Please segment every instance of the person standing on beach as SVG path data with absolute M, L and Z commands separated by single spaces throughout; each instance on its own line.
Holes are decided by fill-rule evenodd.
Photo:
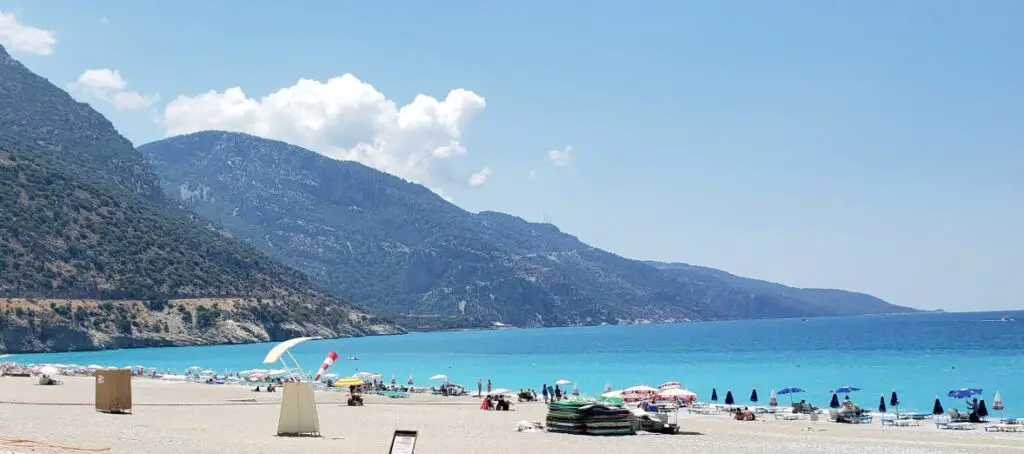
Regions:
M 554 397 L 555 401 L 560 401 L 562 392 L 561 391 L 559 385 L 555 385 Z
M 482 396 L 482 378 L 478 378 L 477 382 L 478 390 L 478 396 Z
M 542 395 L 544 403 L 547 404 L 548 402 L 548 398 L 549 392 L 547 384 L 543 384 L 542 389 Z
M 492 385 L 490 377 L 487 381 L 487 392 L 490 393 L 491 393 L 492 389 Z

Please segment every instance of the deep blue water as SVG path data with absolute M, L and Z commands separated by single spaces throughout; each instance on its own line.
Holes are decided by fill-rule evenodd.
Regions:
M 1008 414 L 1024 415 L 1024 312 L 1015 312 L 1016 322 L 997 322 L 1003 313 L 961 313 L 829 318 L 740 321 L 657 325 L 588 327 L 432 333 L 315 341 L 299 345 L 294 352 L 308 372 L 315 369 L 329 350 L 337 351 L 340 358 L 331 371 L 347 375 L 361 370 L 383 373 L 387 379 L 393 374 L 402 382 L 412 373 L 418 384 L 427 384 L 429 375 L 447 373 L 452 381 L 475 387 L 477 377 L 491 378 L 496 388 L 540 387 L 562 377 L 578 383 L 582 393 L 599 393 L 607 382 L 617 389 L 639 384 L 656 385 L 674 379 L 707 399 L 716 387 L 722 397 L 731 388 L 739 402 L 745 401 L 755 386 L 764 401 L 771 390 L 795 385 L 809 391 L 803 397 L 818 405 L 827 405 L 830 390 L 847 384 L 863 390 L 850 396 L 865 406 L 876 406 L 880 394 L 898 390 L 904 409 L 929 410 L 936 395 L 941 395 L 944 406 L 962 405 L 944 396 L 948 390 L 963 387 L 982 388 L 989 405 L 996 390 L 1001 391 Z M 258 368 L 271 343 L 230 346 L 136 349 L 93 352 L 19 355 L 4 359 L 30 363 L 69 363 L 125 366 L 137 364 L 180 371 L 193 364 L 217 370 Z M 359 361 L 345 360 L 348 355 L 359 356 Z

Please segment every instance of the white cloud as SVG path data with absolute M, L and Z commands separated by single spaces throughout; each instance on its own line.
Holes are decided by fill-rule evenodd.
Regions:
M 532 180 L 537 178 L 538 174 L 536 170 L 537 169 L 531 169 L 528 174 L 528 178 Z
M 53 31 L 33 27 L 21 23 L 14 13 L 0 11 L 0 44 L 14 51 L 43 55 L 48 55 L 52 54 L 54 46 L 57 42 Z
M 85 71 L 80 75 L 75 83 L 71 84 L 71 88 L 88 94 L 96 98 L 109 102 L 118 110 L 132 110 L 146 108 L 159 101 L 159 94 L 144 95 L 136 91 L 127 90 L 128 83 L 117 70 L 105 69 L 90 69 Z
M 108 24 L 109 22 L 108 18 L 106 17 L 101 17 L 100 19 L 100 23 L 104 25 Z
M 475 187 L 485 184 L 492 172 L 489 167 L 486 167 L 473 174 L 469 177 L 468 184 L 473 187 Z
M 552 150 L 548 152 L 548 158 L 553 165 L 561 167 L 569 165 L 570 161 L 571 161 L 573 149 L 572 146 L 567 146 L 561 150 Z
M 430 182 L 437 173 L 431 171 L 432 164 L 465 154 L 467 150 L 462 143 L 462 134 L 473 116 L 483 110 L 486 104 L 485 99 L 471 91 L 459 88 L 450 91 L 442 101 L 420 93 L 408 104 L 400 106 L 371 85 L 348 73 L 325 81 L 304 79 L 260 98 L 249 97 L 239 86 L 219 92 L 213 90 L 193 96 L 180 96 L 167 104 L 164 111 L 164 120 L 167 136 L 211 129 L 243 132 L 293 143 L 337 159 L 354 160 L 414 181 Z

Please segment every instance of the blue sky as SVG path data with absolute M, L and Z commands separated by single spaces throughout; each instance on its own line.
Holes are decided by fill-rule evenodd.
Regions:
M 125 2 L 0 1 L 0 9 L 21 26 L 52 32 L 53 43 L 10 45 L 11 33 L 0 30 L 0 38 L 28 66 L 106 114 L 137 145 L 177 132 L 213 127 L 265 132 L 336 157 L 353 157 L 427 184 L 468 210 L 502 210 L 534 221 L 546 218 L 591 244 L 629 257 L 694 263 L 797 286 L 838 287 L 868 292 L 899 304 L 953 310 L 1024 308 L 1024 203 L 1024 52 L 1024 2 L 899 1 L 517 2 L 303 2 L 301 8 L 266 2 Z M 419 103 L 414 111 L 426 126 L 406 130 L 394 111 L 424 93 L 443 102 L 451 89 L 468 90 L 447 103 Z M 320 82 L 286 92 L 263 104 L 262 97 L 294 85 L 302 77 Z M 353 95 L 343 76 L 350 73 L 373 88 Z M 320 122 L 310 106 L 349 113 Z M 232 86 L 245 92 L 238 104 L 221 103 Z M 457 149 L 453 156 L 414 160 L 425 152 Z M 568 147 L 572 153 L 556 166 L 548 153 Z M 387 145 L 358 148 L 360 141 Z

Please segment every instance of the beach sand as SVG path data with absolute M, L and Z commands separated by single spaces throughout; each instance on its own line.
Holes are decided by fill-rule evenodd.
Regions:
M 791 452 L 907 453 L 968 452 L 1003 453 L 1024 452 L 1024 433 L 987 433 L 983 431 L 941 431 L 927 421 L 920 427 L 894 428 L 873 424 L 860 426 L 820 422 L 770 420 L 753 422 L 733 421 L 721 416 L 679 415 L 684 434 L 600 437 L 539 433 L 521 433 L 516 430 L 517 421 L 544 421 L 546 407 L 539 403 L 519 403 L 513 412 L 485 412 L 478 409 L 479 401 L 473 398 L 447 398 L 415 394 L 405 400 L 366 395 L 365 407 L 344 406 L 347 393 L 316 393 L 322 438 L 276 437 L 280 393 L 254 393 L 247 387 L 164 382 L 150 379 L 133 379 L 133 415 L 111 415 L 94 411 L 94 379 L 66 376 L 62 386 L 37 386 L 35 378 L 0 377 L 0 453 L 12 452 L 213 453 L 387 453 L 394 429 L 418 430 L 417 454 L 500 453 L 591 453 L 599 451 L 622 453 L 678 452 L 691 449 L 706 452 L 754 453 Z M 256 403 L 232 402 L 238 400 L 257 399 Z

